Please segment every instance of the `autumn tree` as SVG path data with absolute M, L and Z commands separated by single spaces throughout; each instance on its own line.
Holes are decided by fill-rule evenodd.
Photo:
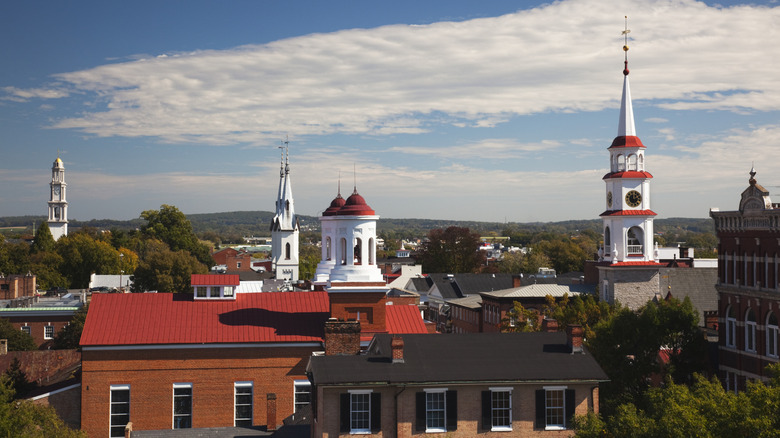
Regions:
M 530 309 L 526 309 L 520 302 L 514 300 L 513 307 L 506 314 L 507 316 L 503 318 L 500 323 L 501 332 L 531 332 L 538 331 L 540 327 L 540 321 L 538 313 Z
M 587 340 L 594 336 L 593 328 L 602 320 L 608 318 L 615 312 L 616 308 L 608 303 L 600 300 L 595 296 L 590 294 L 584 295 L 576 295 L 572 297 L 565 293 L 562 298 L 557 300 L 553 297 L 549 295 L 545 298 L 547 302 L 544 308 L 543 312 L 545 316 L 556 320 L 562 329 L 571 324 L 581 325 L 584 330 L 584 335 Z
M 480 235 L 472 232 L 467 228 L 452 226 L 445 229 L 434 229 L 429 232 L 427 237 L 418 256 L 418 260 L 426 272 L 467 273 L 477 272 L 485 263 L 485 254 L 479 250 L 480 240 Z
M 133 291 L 145 291 L 154 290 L 162 292 L 191 292 L 191 274 L 208 274 L 208 268 L 186 250 L 173 251 L 163 242 L 153 239 L 146 242 L 142 251 L 138 265 L 132 278 L 133 284 Z
M 517 274 L 524 272 L 525 255 L 520 251 L 513 252 L 507 252 L 503 253 L 501 259 L 496 264 L 499 272 Z
M 57 242 L 55 247 L 57 252 L 62 258 L 61 272 L 69 281 L 70 287 L 77 288 L 88 288 L 91 274 L 119 274 L 119 266 L 120 260 L 119 253 L 107 242 L 95 239 L 87 233 L 78 232 L 61 237 Z
M 190 222 L 183 213 L 174 206 L 163 204 L 159 210 L 149 210 L 142 212 L 140 217 L 148 222 L 141 227 L 141 232 L 149 238 L 157 239 L 167 244 L 171 251 L 176 252 L 183 250 L 188 252 L 200 262 L 208 267 L 213 266 L 214 262 L 210 253 L 209 247 L 201 243 L 194 232 Z

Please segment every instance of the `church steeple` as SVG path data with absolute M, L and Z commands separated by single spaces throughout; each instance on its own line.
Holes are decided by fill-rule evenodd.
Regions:
M 289 141 L 285 140 L 281 145 L 280 181 L 276 205 L 276 211 L 271 225 L 272 237 L 272 258 L 275 268 L 277 280 L 281 278 L 298 281 L 298 246 L 299 222 L 294 209 L 294 201 L 292 193 L 289 160 Z

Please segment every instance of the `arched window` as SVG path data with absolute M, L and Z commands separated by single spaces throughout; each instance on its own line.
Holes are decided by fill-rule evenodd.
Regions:
M 640 171 L 644 171 L 644 158 L 643 154 L 639 154 L 638 159 L 638 170 Z
M 766 325 L 766 355 L 773 357 L 778 357 L 778 322 L 777 318 L 774 313 L 770 313 L 767 318 Z
M 369 253 L 369 265 L 374 265 L 375 263 L 375 255 L 376 245 L 373 237 L 369 239 L 369 245 L 368 249 Z
M 341 260 L 340 261 L 341 265 L 345 265 L 347 264 L 346 259 L 347 261 L 347 253 L 346 238 L 341 237 L 340 242 L 340 252 L 339 256 Z
M 642 229 L 636 226 L 630 228 L 627 233 L 627 255 L 643 255 L 643 246 L 644 234 Z
M 606 226 L 604 233 L 604 253 L 605 257 L 610 255 L 611 247 L 612 243 L 611 242 L 611 232 L 610 227 Z
M 752 352 L 756 352 L 756 318 L 754 313 L 752 309 L 750 309 L 746 312 L 745 321 L 745 351 Z
M 285 244 L 285 258 L 286 260 L 290 260 L 291 256 L 291 246 L 289 242 Z
M 362 239 L 360 238 L 356 238 L 356 243 L 354 247 L 354 264 L 358 265 L 362 264 Z
M 617 170 L 620 171 L 625 171 L 625 156 L 621 154 L 617 156 Z
M 727 347 L 734 348 L 736 347 L 736 322 L 735 311 L 732 306 L 727 308 L 726 315 L 726 323 L 725 332 L 726 340 L 725 344 Z
M 748 285 L 748 259 L 747 254 L 745 251 L 743 254 L 743 270 L 742 274 L 743 278 L 743 285 L 746 286 Z
M 636 171 L 637 169 L 637 156 L 633 154 L 632 154 L 628 156 L 627 169 L 627 170 L 632 171 Z
M 332 237 L 328 236 L 326 238 L 326 260 L 330 260 L 332 259 L 332 255 L 331 238 Z

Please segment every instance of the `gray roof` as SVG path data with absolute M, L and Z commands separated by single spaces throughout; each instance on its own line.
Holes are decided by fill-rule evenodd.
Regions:
M 707 311 L 718 311 L 718 295 L 715 285 L 718 280 L 717 268 L 662 268 L 660 274 L 660 287 L 662 297 L 666 297 L 666 295 L 670 290 L 673 297 L 682 300 L 687 296 L 698 311 L 699 315 L 699 325 L 704 325 L 703 313 Z
M 416 292 L 420 293 L 424 293 L 428 292 L 430 288 L 433 284 L 433 282 L 430 278 L 426 277 L 415 277 L 410 279 L 411 286 Z M 408 283 L 406 287 L 410 287 Z
M 474 309 L 480 309 L 481 307 L 482 299 L 481 295 L 469 295 L 463 298 L 447 300 L 448 304 Z
M 379 334 L 375 336 L 366 354 L 353 356 L 311 356 L 308 369 L 315 384 L 413 384 L 487 382 L 544 382 L 605 381 L 609 379 L 586 348 L 584 354 L 572 354 L 566 345 L 567 335 L 562 332 L 539 332 L 535 333 L 485 333 L 437 335 L 429 334 L 403 335 L 404 363 L 391 363 L 391 335 Z
M 533 284 L 531 285 L 491 292 L 483 292 L 482 295 L 498 298 L 543 298 L 549 295 L 556 298 L 560 298 L 567 294 L 571 296 L 583 294 L 591 294 L 595 293 L 595 285 L 577 284 L 562 285 L 556 284 Z

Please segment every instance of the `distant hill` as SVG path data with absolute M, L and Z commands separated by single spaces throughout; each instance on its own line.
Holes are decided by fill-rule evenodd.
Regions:
M 514 223 L 442 220 L 430 219 L 404 219 L 382 218 L 377 222 L 378 234 L 384 234 L 391 238 L 407 238 L 424 236 L 430 229 L 443 228 L 451 226 L 466 227 L 476 232 L 485 233 L 495 232 L 500 234 L 505 230 L 510 229 L 534 233 L 543 231 L 576 234 L 586 230 L 590 230 L 600 234 L 602 221 L 598 219 L 549 222 Z M 250 235 L 261 236 L 270 235 L 270 223 L 274 213 L 266 211 L 237 211 L 233 212 L 193 214 L 187 215 L 196 233 L 212 231 L 220 235 Z M 714 233 L 714 228 L 711 218 L 668 218 L 654 220 L 656 233 Z M 123 229 L 127 230 L 139 228 L 145 222 L 141 219 L 134 219 L 126 221 L 103 219 L 94 219 L 89 221 L 70 220 L 70 228 L 89 227 L 101 229 Z M 9 227 L 28 227 L 32 232 L 32 223 L 39 224 L 48 218 L 44 216 L 18 216 L 14 217 L 0 217 L 0 228 Z M 318 217 L 312 216 L 299 216 L 302 232 L 320 232 Z

